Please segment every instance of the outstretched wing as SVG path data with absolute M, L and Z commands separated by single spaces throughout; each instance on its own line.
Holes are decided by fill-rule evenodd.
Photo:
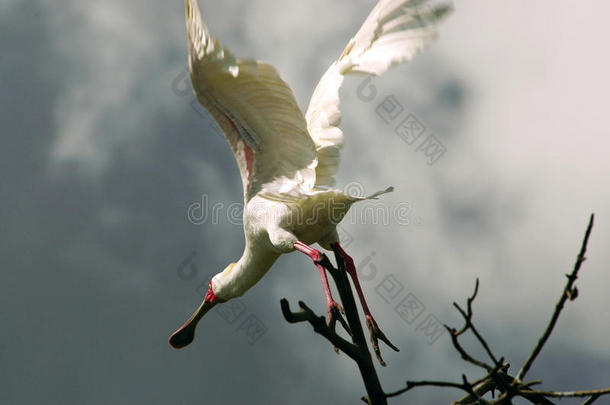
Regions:
M 186 22 L 189 47 L 189 68 L 192 84 L 198 99 L 214 118 L 222 129 L 233 151 L 240 170 L 244 189 L 244 198 L 246 202 L 259 191 L 269 189 L 280 192 L 296 188 L 310 189 L 314 186 L 317 160 L 314 143 L 308 133 L 306 122 L 290 88 L 281 78 L 273 66 L 259 61 L 237 59 L 215 39 L 211 37 L 200 15 L 197 0 L 186 0 Z
M 316 186 L 332 186 L 335 182 L 333 176 L 337 173 L 339 162 L 339 151 L 343 145 L 344 139 L 343 134 L 339 127 L 341 120 L 339 89 L 346 74 L 361 73 L 378 76 L 396 64 L 410 60 L 437 36 L 437 24 L 452 8 L 450 4 L 444 4 L 433 6 L 422 5 L 427 0 L 380 0 L 367 18 L 358 32 L 349 42 L 339 59 L 332 64 L 322 77 L 313 94 L 306 114 L 306 118 L 309 132 L 315 143 L 319 162 L 316 171 Z

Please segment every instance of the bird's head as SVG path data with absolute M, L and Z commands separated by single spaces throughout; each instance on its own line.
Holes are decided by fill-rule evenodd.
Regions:
M 188 345 L 193 341 L 196 327 L 200 319 L 218 303 L 224 302 L 224 300 L 220 299 L 216 296 L 212 287 L 212 282 L 210 282 L 208 290 L 201 304 L 198 308 L 185 324 L 170 336 L 169 340 L 169 344 L 176 349 L 182 348 Z

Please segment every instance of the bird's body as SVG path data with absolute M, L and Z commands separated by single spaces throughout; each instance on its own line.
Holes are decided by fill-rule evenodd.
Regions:
M 316 190 L 309 194 L 294 195 L 293 200 L 288 201 L 287 197 L 282 201 L 275 200 L 271 197 L 255 196 L 244 206 L 244 231 L 246 238 L 244 253 L 238 262 L 228 267 L 212 279 L 212 288 L 217 297 L 226 300 L 240 296 L 251 287 L 266 273 L 281 254 L 294 251 L 294 243 L 298 240 L 308 245 L 316 243 L 329 250 L 331 243 L 339 241 L 336 229 L 337 224 L 341 221 L 353 204 L 365 198 L 349 196 L 340 190 L 331 190 Z
M 301 113 L 291 90 L 273 66 L 260 61 L 236 58 L 214 38 L 210 36 L 201 16 L 196 0 L 185 0 L 187 33 L 189 45 L 189 70 L 195 94 L 223 131 L 235 156 L 243 183 L 245 248 L 241 258 L 213 277 L 208 293 L 201 306 L 189 321 L 169 339 L 173 347 L 182 347 L 192 341 L 196 323 L 214 305 L 242 295 L 263 277 L 280 255 L 297 250 L 309 255 L 320 272 L 327 300 L 330 322 L 338 307 L 329 290 L 325 270 L 319 265 L 320 252 L 308 246 L 317 243 L 324 248 L 340 252 L 348 264 L 347 269 L 355 283 L 372 333 L 385 340 L 385 336 L 379 331 L 366 305 L 351 258 L 341 249 L 336 227 L 354 203 L 391 191 L 391 187 L 366 197 L 348 195 L 333 187 L 344 139 L 340 129 L 339 90 L 345 75 L 360 73 L 377 76 L 394 65 L 410 59 L 436 37 L 436 22 L 450 10 L 449 6 L 420 7 L 426 0 L 380 0 L 355 36 L 349 42 L 342 54 L 323 75 L 313 94 L 306 114 Z

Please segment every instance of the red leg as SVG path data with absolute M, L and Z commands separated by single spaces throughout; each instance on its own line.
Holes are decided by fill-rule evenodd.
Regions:
M 325 268 L 320 264 L 320 260 L 322 260 L 322 253 L 300 241 L 296 241 L 294 245 L 295 249 L 307 255 L 311 258 L 318 270 L 323 287 L 327 303 L 328 321 L 329 324 L 333 329 L 337 320 L 338 320 L 346 330 L 351 334 L 349 327 L 340 314 L 344 312 L 340 305 L 333 299 L 328 280 Z
M 379 338 L 395 351 L 399 351 L 399 349 L 391 343 L 379 328 L 375 320 L 372 315 L 365 299 L 364 294 L 360 285 L 353 259 L 345 252 L 338 242 L 331 244 L 331 245 L 338 254 L 342 257 L 345 264 L 345 269 L 352 279 L 364 312 L 367 326 L 369 330 L 373 347 L 378 359 L 381 364 L 385 366 L 385 363 L 381 357 L 378 345 L 378 340 Z
M 372 318 L 370 310 L 368 306 L 359 282 L 356 270 L 353 259 L 345 252 L 338 242 L 334 244 L 334 245 L 339 253 L 342 257 L 345 264 L 346 270 L 352 279 L 361 303 L 364 312 L 367 319 Z

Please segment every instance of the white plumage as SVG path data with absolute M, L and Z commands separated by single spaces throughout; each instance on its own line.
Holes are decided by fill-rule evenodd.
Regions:
M 424 0 L 380 0 L 355 36 L 350 40 L 342 54 L 326 71 L 315 89 L 305 116 L 299 109 L 291 89 L 281 78 L 274 67 L 264 62 L 237 58 L 210 35 L 202 19 L 196 0 L 186 0 L 186 23 L 189 48 L 188 59 L 191 80 L 197 98 L 217 122 L 227 138 L 240 170 L 243 185 L 245 249 L 241 258 L 213 277 L 208 294 L 199 309 L 169 340 L 173 347 L 183 347 L 192 341 L 197 322 L 213 305 L 242 295 L 264 275 L 281 254 L 298 250 L 309 255 L 319 269 L 326 295 L 330 322 L 334 322 L 338 306 L 329 293 L 325 271 L 318 263 L 320 252 L 308 246 L 317 243 L 327 249 L 339 249 L 344 257 L 361 299 L 367 320 L 377 328 L 365 302 L 351 260 L 340 247 L 336 227 L 353 203 L 391 191 L 387 189 L 367 197 L 350 196 L 333 187 L 340 160 L 339 151 L 343 145 L 344 137 L 340 127 L 339 89 L 346 75 L 357 73 L 379 75 L 392 66 L 410 59 L 436 37 L 436 24 L 450 9 L 450 5 L 426 6 Z M 390 344 L 379 330 L 377 336 Z

